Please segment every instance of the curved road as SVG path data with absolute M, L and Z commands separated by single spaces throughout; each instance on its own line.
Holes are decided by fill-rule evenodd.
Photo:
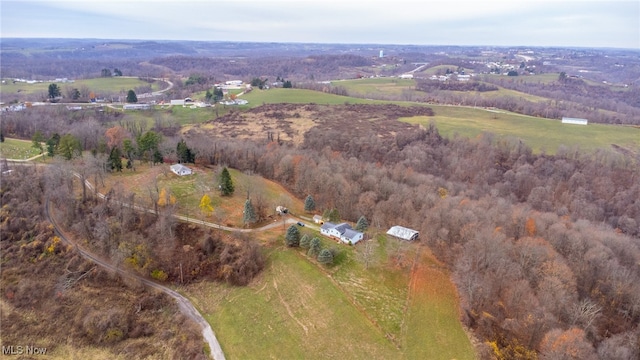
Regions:
M 203 336 L 208 344 L 213 358 L 217 360 L 224 360 L 225 356 L 211 326 L 195 308 L 188 299 L 177 292 L 169 288 L 159 284 L 125 269 L 116 266 L 85 249 L 69 238 L 64 233 L 50 213 L 50 203 L 47 197 L 45 204 L 45 213 L 49 221 L 54 227 L 55 231 L 62 240 L 71 245 L 85 258 L 108 270 L 114 271 L 120 274 L 137 280 L 145 285 L 163 292 L 175 299 L 181 312 L 193 320 L 201 326 Z M 278 221 L 259 228 L 247 229 L 235 228 L 208 222 L 177 214 L 173 216 L 181 221 L 187 222 L 227 231 L 247 233 L 252 232 L 266 231 L 287 224 L 294 224 L 298 222 L 292 215 L 284 218 L 282 222 Z M 147 212 L 155 214 L 155 210 L 136 205 L 134 205 L 134 209 L 140 211 Z M 11 161 L 13 165 L 24 166 L 28 163 L 23 161 L 19 162 L 7 158 L 6 161 Z M 94 190 L 93 184 L 85 178 L 85 184 L 90 191 Z M 106 196 L 101 193 L 96 193 L 99 198 L 106 200 Z M 74 173 L 75 176 L 81 179 L 80 174 Z M 45 164 L 36 164 L 36 166 L 48 166 Z
M 147 286 L 161 291 L 175 299 L 182 313 L 193 320 L 201 326 L 203 336 L 208 344 L 213 358 L 217 360 L 224 360 L 225 356 L 210 325 L 204 318 L 195 308 L 188 299 L 175 291 L 124 269 L 118 267 L 86 250 L 66 236 L 50 213 L 50 204 L 49 199 L 46 199 L 45 206 L 45 213 L 48 219 L 54 227 L 55 231 L 63 241 L 75 247 L 78 252 L 85 258 L 108 270 L 114 271 L 124 276 L 135 279 Z

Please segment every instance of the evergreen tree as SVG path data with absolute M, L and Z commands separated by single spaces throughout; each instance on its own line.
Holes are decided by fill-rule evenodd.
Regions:
M 120 149 L 117 147 L 113 147 L 111 150 L 108 160 L 108 164 L 111 171 L 122 171 L 123 166 L 122 165 L 122 155 Z
M 257 216 L 254 208 L 252 204 L 250 199 L 247 199 L 244 206 L 243 221 L 246 224 L 251 224 L 256 222 L 257 220 Z
M 44 137 L 42 133 L 38 130 L 33 134 L 32 139 L 32 147 L 40 151 L 38 152 L 40 153 L 44 152 L 43 151 L 42 142 L 44 141 Z
M 305 200 L 304 205 L 304 210 L 307 212 L 311 212 L 315 210 L 316 205 L 314 200 L 311 195 L 308 195 Z
M 340 215 L 337 209 L 335 208 L 331 208 L 333 209 L 327 210 L 323 213 L 323 218 L 327 219 L 328 221 L 336 223 L 340 221 Z
M 311 239 L 307 234 L 305 234 L 301 237 L 300 242 L 300 247 L 307 249 L 310 247 L 310 243 Z
M 156 148 L 153 153 L 153 165 L 154 165 L 158 163 L 163 163 L 164 161 L 162 155 L 162 153 Z
M 138 101 L 137 96 L 134 90 L 129 90 L 127 94 L 126 101 L 128 103 L 137 103 Z
M 285 238 L 286 245 L 290 247 L 295 247 L 299 246 L 300 242 L 300 233 L 296 225 L 291 225 L 287 230 Z
M 70 160 L 76 156 L 80 156 L 82 151 L 82 147 L 80 142 L 77 138 L 70 134 L 66 134 L 61 137 L 58 147 L 59 152 L 66 160 Z
M 221 173 L 220 178 L 220 190 L 223 196 L 231 196 L 234 192 L 234 186 L 229 172 L 227 168 L 225 167 L 224 167 Z
M 61 95 L 61 91 L 58 85 L 54 83 L 53 83 L 49 85 L 48 90 L 48 95 L 51 100 L 53 100 Z
M 362 232 L 366 231 L 369 225 L 365 217 L 363 216 L 361 216 L 357 221 L 355 229 L 358 231 Z
M 310 256 L 316 256 L 320 253 L 321 249 L 321 242 L 319 238 L 315 237 L 311 240 L 308 252 L 309 257 Z
M 177 151 L 178 161 L 181 163 L 194 163 L 195 161 L 195 155 L 187 145 L 183 138 L 181 139 L 179 143 L 177 145 Z
M 332 252 L 328 249 L 325 249 L 321 250 L 317 258 L 318 262 L 322 264 L 327 265 L 333 263 L 333 256 Z

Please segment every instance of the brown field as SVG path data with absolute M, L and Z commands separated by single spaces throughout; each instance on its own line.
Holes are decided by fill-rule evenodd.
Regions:
M 191 127 L 184 132 L 186 137 L 194 134 L 203 133 L 211 136 L 257 140 L 268 140 L 268 133 L 272 134 L 271 140 L 298 145 L 304 141 L 305 133 L 312 128 L 319 126 L 327 130 L 336 130 L 342 132 L 364 133 L 373 131 L 380 137 L 393 137 L 402 130 L 415 129 L 414 126 L 396 121 L 402 117 L 425 116 L 434 115 L 430 108 L 422 106 L 407 107 L 390 104 L 371 105 L 367 104 L 345 105 L 288 104 L 267 104 L 242 113 L 234 112 L 202 124 Z

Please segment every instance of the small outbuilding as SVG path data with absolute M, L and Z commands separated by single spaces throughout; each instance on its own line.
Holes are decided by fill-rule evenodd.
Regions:
M 400 226 L 392 226 L 387 232 L 387 234 L 403 240 L 410 241 L 416 240 L 419 236 L 419 232 L 415 230 Z
M 587 119 L 575 118 L 563 117 L 562 120 L 562 124 L 567 124 L 582 125 L 586 125 L 588 124 L 588 120 Z
M 190 175 L 193 173 L 191 168 L 188 167 L 181 164 L 175 164 L 170 166 L 171 171 L 177 175 L 179 176 L 183 176 Z
M 323 219 L 321 215 L 314 215 L 313 217 L 313 221 L 317 224 L 322 224 L 324 223 Z

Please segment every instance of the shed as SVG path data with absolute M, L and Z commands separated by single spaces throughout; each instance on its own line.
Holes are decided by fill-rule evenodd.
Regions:
M 400 226 L 392 226 L 387 232 L 387 234 L 403 240 L 412 241 L 417 239 L 419 235 L 419 232 L 415 230 Z
M 562 123 L 565 124 L 585 125 L 589 124 L 587 119 L 575 118 L 563 117 L 562 119 Z
M 324 223 L 322 219 L 322 216 L 320 215 L 314 215 L 313 217 L 313 221 L 318 224 L 322 224 Z
M 192 169 L 181 164 L 175 164 L 170 166 L 171 171 L 180 176 L 191 175 L 192 173 Z

